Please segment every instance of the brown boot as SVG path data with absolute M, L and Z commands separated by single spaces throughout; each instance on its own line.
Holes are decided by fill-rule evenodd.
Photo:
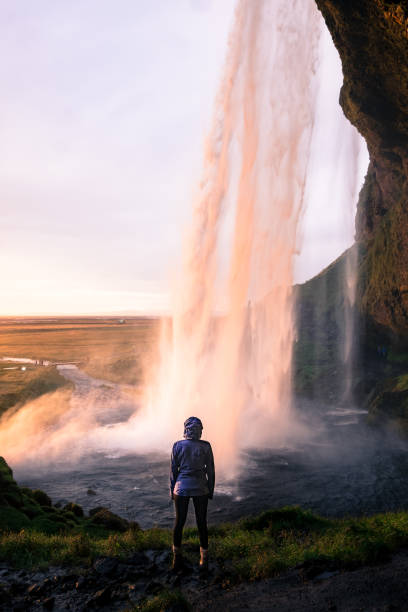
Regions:
M 200 559 L 199 566 L 200 570 L 207 570 L 208 568 L 208 549 L 203 549 L 205 548 L 200 547 Z
M 183 565 L 182 552 L 181 547 L 177 547 L 173 545 L 173 553 L 172 570 L 174 571 L 178 571 L 182 569 Z

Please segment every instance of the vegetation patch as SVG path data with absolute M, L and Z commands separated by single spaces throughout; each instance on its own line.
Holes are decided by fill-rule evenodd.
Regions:
M 189 612 L 193 609 L 179 590 L 164 590 L 154 597 L 131 609 L 129 612 L 165 612 L 168 610 L 176 610 L 179 612 Z
M 344 569 L 386 561 L 391 553 L 408 544 L 408 512 L 382 514 L 368 517 L 341 519 L 325 519 L 295 506 L 267 511 L 258 516 L 227 524 L 210 527 L 210 556 L 222 569 L 226 581 L 231 583 L 268 577 L 296 566 L 305 566 L 309 572 L 311 566 Z M 87 529 L 85 523 L 79 523 L 68 533 L 50 533 L 48 524 L 37 521 L 34 529 L 25 527 L 17 531 L 8 530 L 2 533 L 0 539 L 0 561 L 6 561 L 16 567 L 34 568 L 49 565 L 67 565 L 90 564 L 99 557 L 104 556 L 125 558 L 137 551 L 171 549 L 171 531 L 167 529 L 129 529 L 125 532 L 109 533 L 105 531 L 94 532 Z M 185 533 L 184 548 L 186 557 L 194 564 L 199 544 L 197 529 L 188 528 Z

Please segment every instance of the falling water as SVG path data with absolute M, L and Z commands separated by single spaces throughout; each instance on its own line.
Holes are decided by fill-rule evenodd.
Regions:
M 191 414 L 199 415 L 204 423 L 204 432 L 214 445 L 219 465 L 233 466 L 240 443 L 281 441 L 288 427 L 293 329 L 291 294 L 298 225 L 301 213 L 314 117 L 316 81 L 314 77 L 320 19 L 313 0 L 241 0 L 237 7 L 225 70 L 216 104 L 213 125 L 206 144 L 203 177 L 198 192 L 172 318 L 163 331 L 159 364 L 152 379 L 144 417 L 159 423 L 162 434 L 179 436 L 183 420 Z M 232 227 L 227 241 L 225 226 L 228 220 Z
M 356 299 L 357 277 L 358 254 L 357 245 L 355 244 L 346 252 L 345 259 L 344 275 L 342 279 L 342 286 L 338 290 L 344 294 L 344 328 L 343 353 L 342 357 L 345 365 L 345 380 L 344 387 L 343 402 L 348 403 L 353 403 L 353 393 L 354 353 L 356 349 L 356 332 L 355 303 Z M 352 220 L 354 226 L 354 208 L 357 201 L 359 185 L 358 174 L 355 170 L 358 164 L 358 160 L 361 154 L 361 139 L 356 130 L 352 130 L 346 142 L 348 156 L 355 162 L 353 166 L 349 165 L 343 168 L 344 180 L 348 190 L 344 208 L 347 215 L 347 220 Z M 344 172 L 346 168 L 350 171 L 347 173 Z M 350 204 L 353 209 L 350 211 Z

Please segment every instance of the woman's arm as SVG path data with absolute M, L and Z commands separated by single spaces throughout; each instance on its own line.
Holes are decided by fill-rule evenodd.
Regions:
M 176 444 L 178 443 L 174 443 L 171 455 L 170 468 L 170 495 L 173 500 L 173 495 L 174 489 L 178 474 L 179 468 L 176 453 Z
M 215 470 L 213 454 L 212 449 L 209 443 L 209 450 L 207 463 L 206 467 L 207 469 L 207 473 L 209 493 L 209 499 L 213 498 L 214 489 L 215 485 Z

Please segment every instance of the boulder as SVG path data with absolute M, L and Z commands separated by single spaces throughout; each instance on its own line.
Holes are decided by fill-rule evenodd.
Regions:
M 129 522 L 107 509 L 108 508 L 101 507 L 90 510 L 90 521 L 92 524 L 100 526 L 108 530 L 111 530 L 123 532 L 129 528 Z

